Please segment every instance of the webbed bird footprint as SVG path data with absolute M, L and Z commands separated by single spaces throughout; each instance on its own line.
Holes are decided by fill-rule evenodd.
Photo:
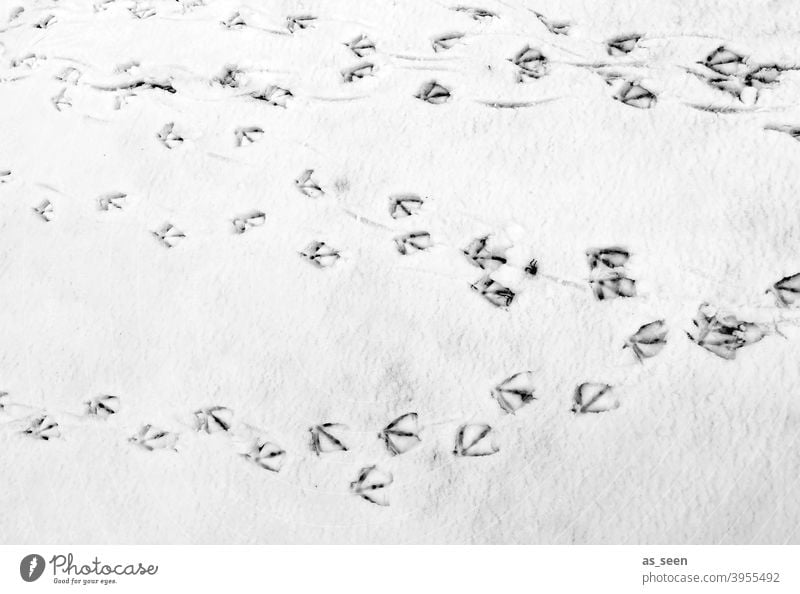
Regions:
M 625 266 L 630 257 L 629 252 L 623 248 L 612 247 L 586 251 L 590 269 L 590 275 L 589 282 L 595 296 L 599 300 L 611 299 L 617 297 L 632 297 L 636 296 L 635 281 L 627 277 Z
M 217 432 L 227 432 L 231 429 L 233 421 L 233 411 L 223 406 L 213 406 L 197 410 L 193 413 L 195 430 L 199 432 L 210 434 Z
M 477 21 L 481 21 L 497 17 L 497 14 L 489 10 L 481 8 L 465 6 L 457 6 L 452 8 L 452 10 L 462 13 Z
M 54 209 L 52 204 L 49 200 L 45 200 L 37 206 L 32 209 L 45 221 L 48 222 L 52 221 L 54 214 Z
M 419 196 L 412 194 L 404 194 L 400 195 L 390 196 L 389 201 L 389 208 L 390 216 L 394 219 L 404 218 L 418 213 L 424 202 Z
M 344 81 L 349 83 L 369 76 L 373 76 L 374 68 L 374 64 L 368 62 L 366 63 L 362 63 L 347 69 L 342 72 L 342 76 Z
M 375 44 L 365 35 L 361 34 L 345 44 L 357 57 L 362 58 L 375 52 L 376 48 Z
M 311 437 L 311 448 L 318 456 L 324 453 L 330 453 L 340 451 L 348 451 L 347 447 L 339 438 L 334 435 L 335 431 L 347 429 L 342 424 L 326 422 L 322 424 L 313 426 L 309 430 Z
M 456 434 L 455 444 L 453 452 L 456 456 L 469 457 L 478 457 L 492 455 L 499 451 L 499 447 L 494 444 L 490 436 L 493 428 L 487 424 L 464 424 L 459 427 Z
M 747 74 L 748 67 L 746 62 L 747 57 L 724 46 L 720 46 L 707 55 L 702 64 L 707 68 L 719 74 L 727 76 Z
M 736 358 L 736 351 L 740 348 L 759 341 L 765 336 L 765 332 L 761 326 L 757 324 L 740 320 L 733 315 L 720 312 L 705 302 L 699 308 L 696 316 L 693 321 L 693 329 L 686 335 L 695 343 L 718 356 L 725 359 L 732 360 Z
M 415 97 L 423 101 L 436 105 L 445 103 L 450 99 L 451 95 L 450 91 L 436 81 L 430 81 L 423 84 Z
M 285 88 L 275 85 L 270 85 L 260 92 L 253 92 L 251 95 L 254 99 L 265 102 L 271 105 L 286 108 L 289 99 L 293 98 L 293 95 L 291 91 Z
M 246 23 L 244 18 L 238 11 L 233 13 L 227 18 L 220 22 L 224 27 L 230 29 L 240 29 L 246 26 Z
M 289 16 L 286 20 L 286 25 L 289 32 L 293 33 L 298 30 L 302 30 L 313 27 L 313 22 L 317 20 L 317 17 L 309 15 L 300 15 L 298 16 Z
M 546 75 L 549 71 L 549 61 L 540 50 L 526 46 L 513 57 L 509 59 L 514 65 L 518 67 L 518 73 L 517 78 L 518 82 L 522 82 L 532 79 L 538 79 Z
M 317 198 L 323 196 L 325 193 L 317 182 L 312 177 L 315 169 L 308 169 L 301 174 L 294 182 L 295 186 L 301 192 L 305 195 L 311 198 Z
M 536 399 L 533 378 L 533 373 L 529 370 L 512 375 L 504 380 L 492 390 L 492 396 L 506 413 L 512 414 L 524 406 Z
M 155 8 L 147 6 L 143 6 L 137 3 L 135 6 L 128 8 L 129 12 L 137 19 L 142 20 L 149 18 L 157 14 Z
M 319 241 L 312 241 L 300 254 L 301 256 L 319 268 L 327 268 L 333 266 L 338 260 L 341 257 L 339 251 L 329 246 L 325 242 Z
M 257 465 L 262 468 L 276 473 L 280 471 L 286 459 L 286 453 L 283 448 L 272 442 L 261 438 L 258 438 L 253 440 L 242 455 L 249 461 Z
M 236 146 L 240 147 L 255 143 L 258 140 L 264 135 L 264 131 L 262 128 L 255 126 L 250 126 L 236 129 L 235 134 L 236 142 Z
M 107 211 L 113 208 L 121 210 L 125 204 L 127 196 L 127 194 L 120 192 L 113 192 L 100 196 L 98 199 L 98 206 L 100 210 Z
M 516 295 L 514 291 L 489 277 L 485 276 L 470 287 L 477 292 L 493 305 L 500 308 L 505 308 L 511 305 Z
M 638 43 L 642 36 L 638 34 L 627 34 L 612 38 L 606 41 L 606 49 L 608 54 L 612 56 L 623 56 L 629 54 L 636 48 Z
M 379 436 L 384 442 L 387 448 L 392 455 L 399 455 L 408 451 L 420 443 L 421 441 L 418 435 L 419 430 L 417 413 L 412 412 L 399 416 L 387 425 L 381 432 Z
M 785 277 L 773 284 L 770 289 L 773 293 L 779 306 L 783 307 L 787 307 L 800 300 L 800 273 Z
M 495 246 L 490 245 L 490 235 L 486 235 L 475 239 L 464 249 L 462 250 L 466 257 L 473 265 L 485 270 L 495 270 L 507 262 L 505 255 L 505 249 Z
M 61 436 L 59 425 L 49 414 L 43 414 L 32 418 L 28 425 L 23 431 L 23 433 L 37 439 L 46 441 L 57 438 Z
M 618 408 L 620 404 L 613 392 L 611 386 L 607 384 L 586 382 L 578 386 L 574 393 L 572 411 L 577 414 L 598 413 L 609 411 Z
M 639 361 L 656 356 L 662 350 L 666 344 L 667 327 L 663 320 L 659 320 L 643 325 L 632 335 L 627 339 L 623 348 L 630 348 Z
M 179 434 L 158 428 L 150 424 L 146 424 L 141 427 L 137 433 L 129 438 L 128 441 L 148 451 L 162 450 L 167 449 L 177 451 L 176 445 L 179 438 Z
M 91 416 L 106 418 L 119 412 L 120 407 L 120 399 L 118 396 L 110 395 L 102 395 L 85 402 L 87 414 Z
M 63 88 L 59 93 L 51 98 L 51 101 L 57 111 L 62 111 L 68 108 L 72 107 L 72 103 L 70 99 L 66 97 L 66 93 L 67 89 Z
M 392 484 L 393 477 L 391 473 L 379 470 L 375 465 L 362 468 L 359 472 L 357 479 L 350 484 L 350 488 L 351 492 L 368 501 L 374 504 L 388 507 L 389 503 L 384 489 Z
M 641 109 L 648 109 L 654 107 L 657 101 L 657 97 L 654 93 L 642 86 L 639 82 L 630 80 L 624 80 L 619 83 L 612 97 L 617 101 L 625 105 Z
M 251 211 L 245 215 L 233 219 L 234 231 L 238 234 L 242 234 L 249 228 L 263 225 L 266 219 L 265 213 L 258 211 Z
M 171 248 L 178 244 L 181 240 L 185 238 L 185 234 L 170 223 L 165 223 L 160 229 L 152 232 L 155 237 L 167 248 Z
M 158 140 L 168 149 L 172 149 L 184 142 L 184 138 L 174 131 L 175 122 L 169 122 L 163 126 L 157 135 Z
M 465 37 L 463 33 L 454 32 L 452 33 L 446 33 L 433 38 L 431 42 L 434 52 L 442 52 L 451 49 Z
M 401 255 L 405 255 L 417 251 L 423 251 L 432 247 L 433 243 L 430 234 L 427 232 L 421 231 L 408 233 L 394 238 L 396 248 Z
M 565 20 L 552 20 L 537 12 L 532 11 L 540 22 L 547 28 L 550 33 L 558 35 L 568 35 L 572 26 L 572 22 Z

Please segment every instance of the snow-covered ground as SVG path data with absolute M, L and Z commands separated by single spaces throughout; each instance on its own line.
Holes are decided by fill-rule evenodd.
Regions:
M 471 12 L 439 0 L 239 1 L 27 1 L 0 5 L 0 391 L 0 543 L 798 543 L 800 455 L 800 331 L 792 291 L 766 293 L 778 280 L 800 272 L 799 145 L 791 132 L 800 122 L 800 6 L 792 0 L 480 1 Z M 667 330 L 666 347 L 639 362 L 625 342 L 642 326 L 660 319 Z M 723 347 L 697 336 L 698 307 L 719 307 Z M 589 282 L 597 276 L 637 281 L 629 297 L 597 299 Z M 500 308 L 472 287 L 486 278 L 511 291 L 513 302 Z M 591 268 L 587 251 L 624 247 L 623 265 Z M 575 404 L 575 389 L 585 382 L 611 386 L 594 404 L 587 398 Z M 532 396 L 494 390 L 513 375 Z M 629 42 L 610 52 L 606 41 L 622 34 Z M 388 435 L 381 430 L 408 413 Z

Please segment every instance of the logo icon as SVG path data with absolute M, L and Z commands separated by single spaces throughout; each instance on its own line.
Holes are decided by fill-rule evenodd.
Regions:
M 27 582 L 33 582 L 40 578 L 44 571 L 45 567 L 45 560 L 41 555 L 35 554 L 29 554 L 23 558 L 20 564 L 20 574 L 23 580 Z

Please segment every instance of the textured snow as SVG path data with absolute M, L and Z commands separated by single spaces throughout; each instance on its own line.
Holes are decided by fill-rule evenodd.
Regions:
M 686 71 L 723 43 L 765 63 L 800 64 L 799 8 L 794 1 L 483 2 L 498 17 L 476 21 L 445 3 L 417 0 L 141 2 L 156 15 L 136 19 L 134 2 L 26 1 L 24 13 L 0 27 L 0 169 L 12 171 L 0 188 L 0 386 L 9 404 L 0 413 L 0 537 L 2 543 L 797 543 L 800 421 L 797 310 L 777 308 L 769 285 L 800 270 L 799 144 L 764 125 L 800 125 L 800 73 L 788 71 L 751 106 L 711 89 Z M 685 336 L 702 302 L 778 330 L 724 361 Z M 636 282 L 636 297 L 597 301 L 591 293 L 586 251 L 620 245 L 632 253 L 625 269 Z M 510 260 L 491 277 L 518 293 L 508 309 L 496 308 L 469 287 L 485 274 L 461 253 L 473 239 L 491 234 Z M 613 89 L 585 63 L 629 62 L 658 100 L 650 110 L 612 100 Z M 669 328 L 666 348 L 640 364 L 623 345 L 639 327 L 660 318 Z M 584 382 L 611 384 L 620 407 L 597 414 L 573 414 L 573 391 Z M 480 457 L 453 456 L 456 432 L 464 424 L 489 424 L 498 453 Z M 395 418 L 417 412 L 421 443 L 392 457 L 378 433 Z M 536 398 L 510 415 L 492 397 L 496 385 L 529 370 Z M 361 469 L 374 465 L 394 479 L 383 491 L 389 506 L 373 505 L 350 491 Z M 520 84 L 510 58 L 529 44 L 551 59 L 549 74 Z M 269 472 L 239 455 L 258 436 L 287 452 L 279 473 Z M 309 447 L 309 427 L 328 422 L 345 425 L 337 433 L 348 450 L 317 455 Z M 233 431 L 196 432 L 193 412 L 215 405 L 234 412 Z M 147 450 L 127 441 L 147 424 L 178 434 L 176 449 Z M 61 437 L 43 442 L 20 432 L 43 410 L 59 422 Z M 103 393 L 120 396 L 120 412 L 103 419 L 85 416 L 82 403 Z M 611 59 L 602 42 L 623 32 L 646 35 L 633 54 Z M 332 267 L 318 268 L 299 254 L 316 240 L 341 252 Z M 138 77 L 172 83 L 177 92 L 138 88 L 133 96 L 103 89 Z M 391 218 L 390 196 L 413 193 L 425 200 L 418 214 Z M 418 230 L 430 233 L 432 248 L 400 255 L 393 239 Z M 450 101 L 435 106 L 414 97 L 432 79 L 451 91 Z M 292 91 L 284 109 L 249 97 L 271 84 Z M 527 7 L 574 24 L 568 36 L 552 35 Z M 167 222 L 186 235 L 169 250 L 152 235 Z M 359 59 L 345 44 L 363 33 L 376 44 L 376 52 Z M 452 31 L 466 34 L 452 49 L 434 53 L 430 39 Z M 231 64 L 244 71 L 236 89 L 210 82 Z M 325 195 L 307 197 L 294 182 L 309 169 Z M 375 75 L 346 84 L 341 72 L 368 61 Z M 232 220 L 263 211 L 265 222 L 237 235 Z M 286 16 L 316 15 L 311 27 L 287 33 Z M 167 123 L 184 140 L 169 150 L 157 137 Z M 263 131 L 253 143 L 237 146 L 236 131 L 251 126 Z M 124 208 L 99 209 L 99 197 L 125 193 Z M 736 113 L 709 113 L 688 104 L 744 107 Z M 76 85 L 54 78 L 70 66 L 82 73 Z M 50 223 L 32 211 L 47 199 L 54 207 Z M 230 29 L 220 24 L 238 11 L 248 26 Z M 503 110 L 482 102 L 540 102 Z M 521 270 L 534 257 L 539 263 L 537 278 Z M 45 30 L 32 26 L 51 13 L 56 18 Z M 31 53 L 40 59 L 31 65 L 13 63 Z M 0 2 L 0 20 L 17 4 Z

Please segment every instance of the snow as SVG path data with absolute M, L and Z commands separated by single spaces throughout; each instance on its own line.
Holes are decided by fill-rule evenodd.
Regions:
M 775 1 L 480 2 L 499 16 L 476 21 L 441 1 L 258 2 L 251 0 L 96 2 L 30 0 L 17 18 L 0 26 L 0 170 L 10 170 L 0 187 L 0 388 L 8 394 L 0 419 L 0 540 L 4 543 L 797 543 L 800 505 L 793 494 L 800 468 L 796 310 L 779 308 L 767 288 L 800 270 L 796 170 L 800 147 L 792 137 L 763 126 L 799 124 L 800 73 L 788 70 L 777 85 L 741 102 L 687 72 L 723 43 L 756 61 L 792 65 L 800 54 L 796 3 Z M 702 302 L 769 328 L 768 336 L 725 361 L 685 337 Z M 614 246 L 631 251 L 624 270 L 636 283 L 636 297 L 597 301 L 592 295 L 586 251 Z M 624 105 L 591 64 L 614 61 L 658 97 L 650 110 Z M 393 457 L 379 434 L 391 421 L 410 411 L 418 414 L 421 443 Z M 609 384 L 620 407 L 595 414 L 572 413 L 575 389 L 582 383 Z M 643 325 L 663 318 L 668 328 L 666 347 L 639 363 L 624 344 Z M 492 397 L 496 385 L 529 371 L 537 397 L 510 415 Z M 463 425 L 489 425 L 496 454 L 454 457 L 456 434 Z M 478 269 L 462 253 L 474 239 L 489 235 L 509 261 L 492 272 Z M 373 466 L 394 480 L 380 492 L 390 505 L 374 505 L 350 491 L 361 470 Z M 519 84 L 511 58 L 528 44 L 551 60 L 547 75 Z M 259 438 L 286 451 L 280 472 L 270 472 L 241 455 Z M 193 412 L 222 405 L 235 413 L 231 431 L 197 432 Z M 314 454 L 308 428 L 327 422 L 344 425 L 336 433 L 348 450 Z M 496 308 L 469 287 L 485 275 L 517 293 L 509 308 Z M 175 448 L 149 450 L 128 441 L 146 424 L 176 434 Z M 603 40 L 632 31 L 646 36 L 629 56 L 608 57 Z M 60 438 L 42 441 L 21 433 L 43 411 L 59 422 Z M 82 403 L 103 394 L 120 396 L 120 410 L 104 419 L 86 415 Z M 316 240 L 340 252 L 332 267 L 315 267 L 299 254 Z M 431 234 L 432 248 L 400 255 L 393 238 L 422 230 Z M 390 217 L 390 196 L 415 193 L 425 202 L 415 215 Z M 432 79 L 452 92 L 448 101 L 434 105 L 414 97 Z M 567 36 L 551 34 L 529 9 L 575 23 Z M 285 108 L 251 98 L 271 85 L 292 91 Z M 135 80 L 171 81 L 175 94 L 158 89 L 110 90 Z M 360 59 L 345 44 L 364 33 L 377 51 Z M 152 235 L 167 223 L 185 235 L 168 249 Z M 308 197 L 294 183 L 307 169 L 325 194 Z M 449 50 L 434 52 L 431 39 L 453 31 L 466 35 Z M 346 83 L 341 72 L 368 61 L 375 75 Z M 237 234 L 232 221 L 259 211 L 265 222 Z M 232 65 L 241 70 L 235 89 L 211 81 Z M 287 32 L 286 17 L 316 15 L 308 28 Z M 124 192 L 123 208 L 100 209 L 99 198 Z M 182 140 L 169 149 L 157 137 L 168 123 Z M 237 146 L 236 130 L 260 127 L 254 143 Z M 32 210 L 47 199 L 53 205 L 50 223 Z M 220 24 L 238 11 L 247 26 L 229 29 Z M 690 105 L 734 107 L 733 113 L 704 112 Z M 68 66 L 81 72 L 78 81 L 56 79 Z M 522 272 L 533 257 L 539 264 L 536 278 Z M 56 17 L 44 30 L 32 26 L 50 14 Z M 533 103 L 515 108 L 491 107 L 496 102 Z M 0 2 L 0 19 L 17 4 Z

